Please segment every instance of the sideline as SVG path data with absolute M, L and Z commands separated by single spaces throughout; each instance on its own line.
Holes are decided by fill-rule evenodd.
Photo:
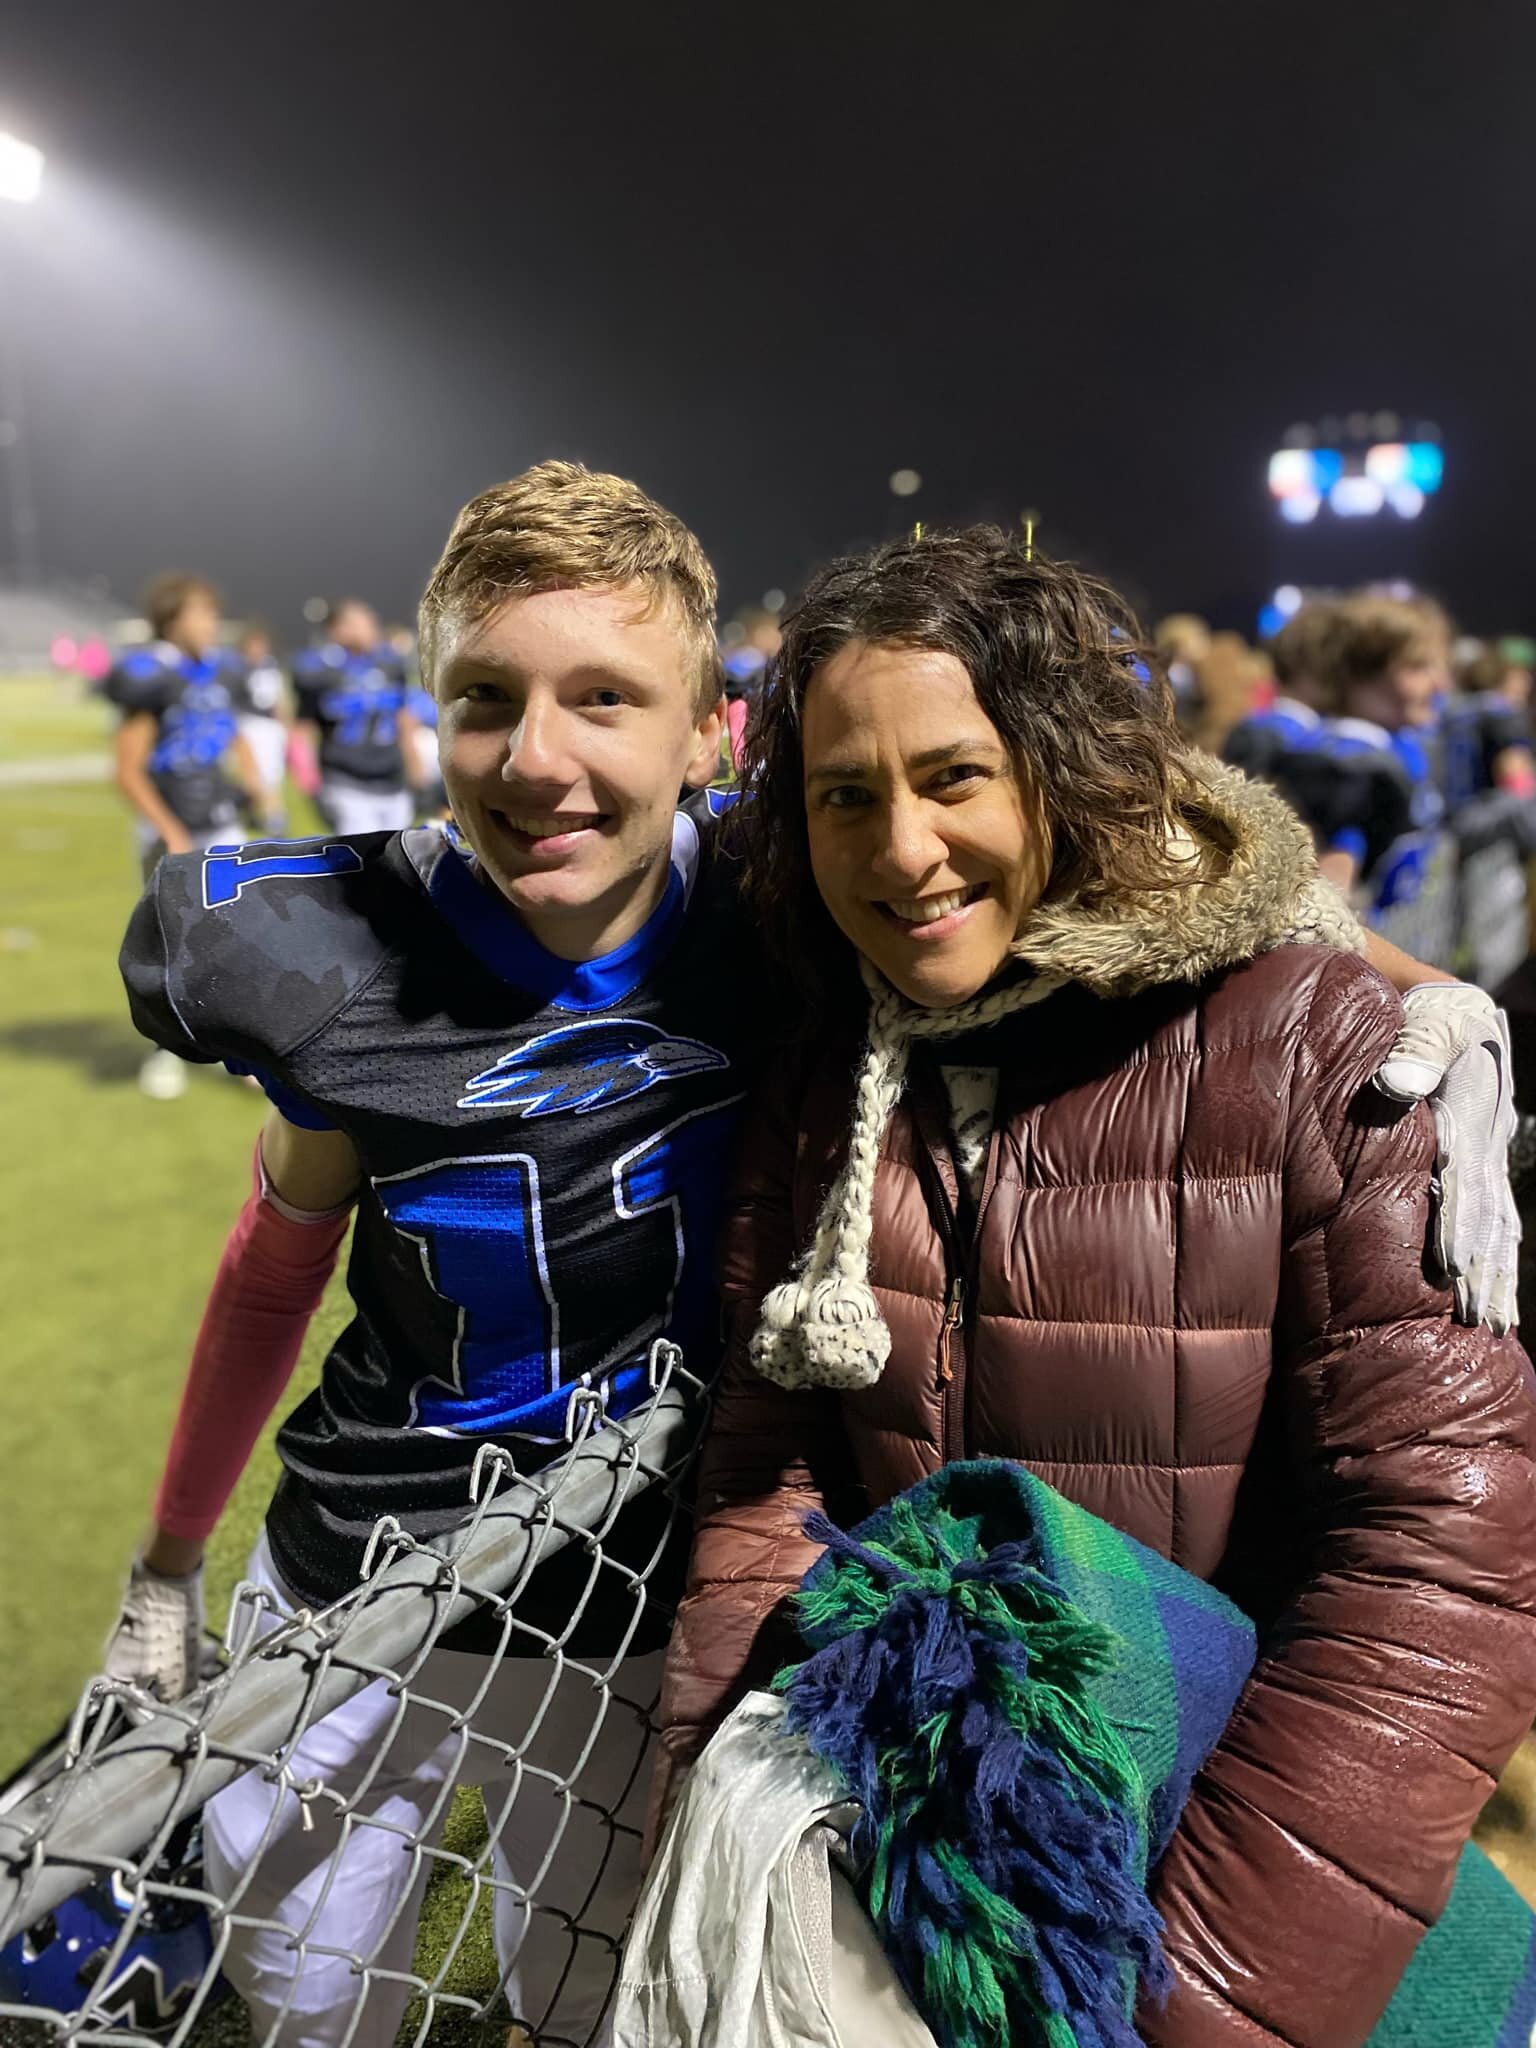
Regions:
M 17 787 L 103 781 L 109 778 L 111 757 L 101 751 L 10 762 L 0 761 L 0 789 Z

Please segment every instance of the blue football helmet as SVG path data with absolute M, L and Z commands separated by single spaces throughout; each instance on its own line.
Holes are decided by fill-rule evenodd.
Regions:
M 91 2019 L 98 2024 L 129 2028 L 152 2038 L 171 2035 L 210 1968 L 214 1944 L 205 1908 L 196 1900 L 150 1896 L 140 1913 L 132 1935 L 105 1986 L 100 1979 L 134 1902 L 132 1890 L 116 1876 L 103 1876 L 0 1947 L 0 2001 L 74 2014 L 92 1997 Z M 201 1889 L 201 1822 L 194 1816 L 178 1826 L 148 1875 L 157 1882 Z M 221 1978 L 213 1994 L 216 1999 L 228 1990 Z

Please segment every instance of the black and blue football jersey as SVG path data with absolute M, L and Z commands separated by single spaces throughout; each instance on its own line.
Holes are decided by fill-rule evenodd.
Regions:
M 1515 749 L 1529 755 L 1532 748 L 1532 728 L 1527 712 L 1494 692 L 1452 696 L 1442 706 L 1440 728 L 1442 739 L 1442 781 L 1447 804 L 1452 814 L 1498 786 L 1496 768 L 1501 757 Z
M 319 767 L 323 778 L 335 777 L 381 789 L 402 787 L 406 780 L 398 730 L 399 713 L 407 698 L 407 678 L 401 658 L 386 644 L 365 654 L 352 653 L 331 641 L 301 653 L 294 662 L 293 675 L 297 717 L 314 722 L 319 730 Z
M 155 720 L 155 738 L 146 769 L 167 809 L 192 831 L 233 823 L 239 806 L 238 792 L 224 770 L 224 758 L 236 739 L 238 713 L 249 708 L 245 667 L 234 654 L 221 649 L 204 658 L 191 657 L 165 641 L 124 652 L 108 677 L 103 692 L 125 717 L 147 711 Z
M 669 1336 L 703 1377 L 713 1370 L 719 1335 L 711 1267 L 722 1180 L 767 1012 L 756 956 L 704 804 L 677 816 L 667 892 L 643 929 L 606 957 L 572 964 L 540 948 L 454 837 L 440 829 L 216 849 L 163 862 L 132 920 L 121 960 L 136 1024 L 155 1041 L 186 1057 L 254 1070 L 291 1120 L 345 1131 L 365 1170 L 347 1281 L 357 1311 L 326 1359 L 321 1386 L 286 1420 L 278 1440 L 284 1473 L 267 1526 L 278 1573 L 307 1601 L 323 1602 L 355 1582 L 370 1530 L 388 1512 L 412 1535 L 440 1534 L 463 1517 L 477 1447 L 494 1439 L 531 1471 L 566 1444 L 574 1389 L 601 1386 L 610 1413 L 621 1414 L 645 1396 L 648 1347 Z
M 1239 721 L 1228 734 L 1222 749 L 1222 759 L 1255 779 L 1274 781 L 1282 763 L 1310 749 L 1322 735 L 1323 721 L 1318 713 L 1297 700 L 1282 696 L 1267 707 Z
M 1436 734 L 1404 728 L 1394 733 L 1360 719 L 1327 719 L 1297 743 L 1276 753 L 1268 775 L 1312 830 L 1320 851 L 1345 850 L 1355 857 L 1366 895 L 1368 915 L 1378 916 L 1419 898 L 1433 861 L 1445 810 L 1437 779 L 1438 747 Z

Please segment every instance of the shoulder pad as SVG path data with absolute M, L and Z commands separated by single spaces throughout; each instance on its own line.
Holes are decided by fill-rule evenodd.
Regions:
M 1390 744 L 1382 748 L 1363 736 L 1328 731 L 1307 751 L 1315 760 L 1317 774 L 1362 790 L 1379 785 L 1406 789 L 1412 781 L 1408 768 Z
M 388 953 L 375 927 L 381 907 L 410 883 L 384 858 L 398 834 L 224 846 L 161 860 L 130 924 L 120 960 L 135 1024 L 147 1036 L 188 1058 L 263 1063 L 314 1037 L 372 977 Z
M 679 805 L 679 815 L 690 820 L 697 828 L 702 840 L 707 843 L 718 834 L 719 820 L 729 813 L 740 799 L 741 792 L 738 787 L 709 787 L 692 793 Z
M 1314 746 L 1282 756 L 1274 779 L 1324 846 L 1337 843 L 1340 833 L 1360 834 L 1366 845 L 1365 867 L 1370 868 L 1390 843 L 1412 823 L 1412 784 L 1400 760 L 1358 735 L 1340 738 L 1330 731 Z
M 121 673 L 132 678 L 139 679 L 172 673 L 172 666 L 159 651 L 151 646 L 127 651 L 119 661 L 118 668 Z
M 130 649 L 120 657 L 107 679 L 103 691 L 110 701 L 125 709 L 158 709 L 166 702 L 167 694 L 180 679 L 174 667 L 153 647 Z
M 1342 718 L 1326 722 L 1318 738 L 1318 747 L 1332 759 L 1365 763 L 1383 761 L 1390 763 L 1395 760 L 1392 735 L 1383 728 L 1367 721 L 1354 718 Z

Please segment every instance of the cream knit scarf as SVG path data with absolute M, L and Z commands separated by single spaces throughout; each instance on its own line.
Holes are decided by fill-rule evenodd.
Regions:
M 789 1390 L 815 1384 L 850 1392 L 877 1383 L 890 1352 L 891 1337 L 868 1281 L 874 1181 L 883 1134 L 904 1089 L 912 1040 L 951 1038 L 987 1026 L 1045 999 L 1066 984 L 1067 976 L 1040 974 L 943 1011 L 926 1010 L 907 1003 L 866 961 L 861 963 L 871 996 L 868 1036 L 856 1083 L 847 1163 L 822 1202 L 812 1243 L 790 1278 L 768 1293 L 749 1349 L 753 1365 L 766 1377 Z

